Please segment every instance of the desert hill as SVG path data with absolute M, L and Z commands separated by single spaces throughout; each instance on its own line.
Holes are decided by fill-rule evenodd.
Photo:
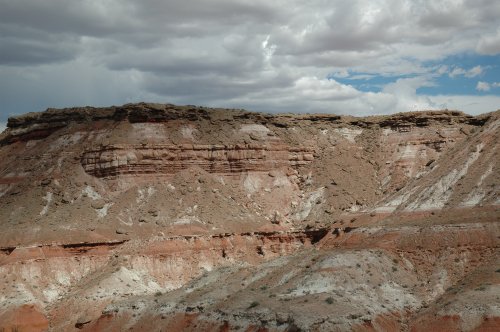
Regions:
M 0 140 L 0 330 L 59 330 L 276 331 L 401 331 L 447 330 L 488 331 L 500 328 L 500 199 L 499 142 L 500 110 L 475 117 L 456 111 L 429 111 L 360 118 L 327 114 L 263 114 L 241 110 L 139 103 L 103 108 L 54 109 L 10 118 Z

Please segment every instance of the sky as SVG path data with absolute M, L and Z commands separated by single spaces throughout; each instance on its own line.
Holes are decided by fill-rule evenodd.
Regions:
M 368 115 L 430 109 L 458 109 L 473 115 L 500 109 L 500 1 L 496 0 L 314 0 L 306 1 L 284 0 L 141 0 L 0 0 L 0 131 L 10 116 L 55 107 L 120 105 L 140 101 L 238 108 L 264 112 L 325 113 Z

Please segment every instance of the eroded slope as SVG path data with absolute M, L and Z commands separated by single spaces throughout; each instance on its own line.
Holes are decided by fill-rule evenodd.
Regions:
M 0 280 L 4 281 L 0 298 L 0 327 L 11 328 L 115 330 L 164 328 L 170 330 L 417 330 L 426 322 L 425 329 L 443 327 L 459 330 L 485 329 L 498 323 L 498 272 L 499 172 L 498 167 L 499 111 L 475 118 L 456 111 L 417 112 L 366 118 L 343 117 L 332 115 L 269 115 L 236 110 L 153 104 L 131 104 L 118 107 L 51 110 L 9 119 L 8 129 L 0 135 Z

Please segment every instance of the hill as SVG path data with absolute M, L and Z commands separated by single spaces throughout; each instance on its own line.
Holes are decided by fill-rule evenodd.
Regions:
M 473 117 L 457 111 L 429 111 L 360 118 L 327 114 L 263 114 L 241 110 L 139 103 L 103 108 L 54 109 L 11 118 L 0 138 L 0 252 L 0 328 L 26 330 L 86 330 L 251 331 L 446 330 L 489 331 L 500 327 L 500 254 L 499 141 L 500 111 Z

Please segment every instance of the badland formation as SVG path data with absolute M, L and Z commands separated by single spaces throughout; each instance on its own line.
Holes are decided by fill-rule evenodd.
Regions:
M 473 117 L 457 111 L 430 111 L 366 117 L 307 114 L 273 115 L 236 110 L 140 103 L 116 107 L 56 109 L 9 118 L 7 129 L 0 135 L 0 331 L 442 331 L 491 331 L 500 329 L 500 111 Z

